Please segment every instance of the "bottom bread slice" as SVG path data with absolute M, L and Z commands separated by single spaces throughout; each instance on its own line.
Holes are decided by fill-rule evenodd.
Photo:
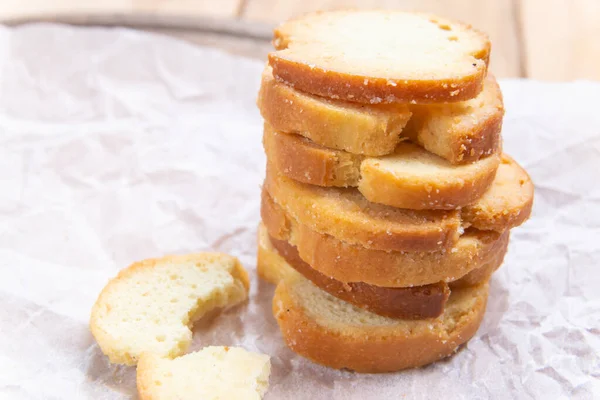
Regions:
M 381 316 L 351 305 L 321 290 L 300 275 L 289 275 L 278 284 L 273 301 L 273 312 L 286 343 L 293 351 L 319 364 L 338 369 L 344 368 L 359 372 L 374 373 L 390 372 L 422 366 L 450 356 L 476 333 L 485 312 L 488 293 L 488 284 L 453 290 L 442 315 L 436 319 L 418 320 L 401 320 Z

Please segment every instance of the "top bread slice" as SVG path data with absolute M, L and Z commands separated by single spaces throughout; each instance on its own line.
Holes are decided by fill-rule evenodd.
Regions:
M 457 103 L 422 105 L 403 104 L 381 105 L 363 105 L 337 100 L 333 100 L 304 93 L 274 79 L 271 68 L 267 67 L 263 73 L 257 104 L 263 117 L 269 125 L 279 132 L 299 134 L 322 146 L 364 156 L 380 156 L 392 153 L 400 141 L 408 139 L 420 145 L 430 152 L 444 158 L 454 164 L 472 162 L 496 152 L 500 147 L 500 134 L 504 112 L 503 100 L 499 85 L 490 73 L 485 80 L 482 91 L 473 99 Z
M 135 263 L 123 270 L 104 287 L 92 309 L 90 324 L 90 328 L 103 353 L 107 355 L 112 363 L 135 365 L 142 353 L 151 353 L 165 357 L 175 357 L 181 355 L 190 345 L 192 338 L 191 325 L 212 309 L 232 306 L 246 300 L 249 286 L 248 275 L 236 258 L 221 253 L 200 253 L 180 256 L 169 256 L 157 259 L 150 259 Z
M 225 347 L 211 346 L 172 360 L 153 354 L 143 354 L 137 366 L 137 384 L 140 400 L 222 400 L 226 399 L 247 400 L 260 400 L 267 390 L 270 371 L 270 365 L 269 356 L 263 354 L 253 353 L 237 347 Z
M 312 13 L 286 22 L 275 29 L 273 44 L 277 51 L 269 54 L 269 61 L 277 78 L 300 90 L 325 97 L 369 104 L 390 103 L 431 103 L 463 101 L 475 97 L 480 91 L 486 74 L 491 44 L 487 36 L 475 30 L 471 26 L 430 15 L 395 11 L 371 10 L 350 10 Z

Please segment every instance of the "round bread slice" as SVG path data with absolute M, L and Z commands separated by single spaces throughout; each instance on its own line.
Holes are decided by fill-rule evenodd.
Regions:
M 401 133 L 408 122 L 411 114 L 407 105 L 365 105 L 331 100 L 295 90 L 289 86 L 274 79 L 271 68 L 267 67 L 263 73 L 257 104 L 264 119 L 278 130 L 284 132 L 298 133 L 324 146 L 348 151 L 355 154 L 382 155 L 391 153 L 401 139 Z
M 475 30 L 471 26 L 430 15 L 393 11 L 352 10 L 311 13 L 284 23 L 275 29 L 273 44 L 277 51 L 269 54 L 269 62 L 276 77 L 299 90 L 325 97 L 369 104 L 390 103 L 433 103 L 462 101 L 475 97 L 480 91 L 487 71 L 490 49 L 490 41 L 486 35 Z
M 191 325 L 206 313 L 214 309 L 234 306 L 247 298 L 249 286 L 248 275 L 236 258 L 225 254 L 215 253 L 199 253 L 189 255 L 164 257 L 137 262 L 123 270 L 104 287 L 92 309 L 90 324 L 90 328 L 102 351 L 114 363 L 129 365 L 135 365 L 142 353 L 152 353 L 162 357 L 175 357 L 183 354 L 190 344 L 192 339 Z
M 448 286 L 455 288 L 474 286 L 488 281 L 492 274 L 502 262 L 504 255 L 498 257 L 456 281 L 445 283 L 441 282 L 429 285 L 400 288 L 373 286 L 362 282 L 344 283 L 328 277 L 322 274 L 310 266 L 301 259 L 296 248 L 285 241 L 274 239 L 269 237 L 265 227 L 261 224 L 259 228 L 257 266 L 257 272 L 264 279 L 275 284 L 290 274 L 299 273 L 322 290 L 338 298 L 374 313 L 392 318 L 409 319 L 423 319 L 437 317 L 441 314 L 450 292 Z
M 331 235 L 348 243 L 358 244 L 371 249 L 402 251 L 431 251 L 452 247 L 456 242 L 461 223 L 459 210 L 406 210 L 369 202 L 358 190 L 351 188 L 345 189 L 329 187 L 324 188 L 295 181 L 285 176 L 270 165 L 267 168 L 265 188 L 276 203 L 295 219 L 318 232 Z
M 475 98 L 464 102 L 426 105 L 364 105 L 316 96 L 296 90 L 274 79 L 271 68 L 267 67 L 263 73 L 262 82 L 257 103 L 262 115 L 269 125 L 279 132 L 298 134 L 309 139 L 318 145 L 359 155 L 380 156 L 392 153 L 400 141 L 409 138 L 429 151 L 455 164 L 475 161 L 496 152 L 500 147 L 500 135 L 504 110 L 502 94 L 494 77 L 490 74 L 485 78 L 483 89 Z
M 278 284 L 273 301 L 273 312 L 288 347 L 297 353 L 317 363 L 336 369 L 349 369 L 359 372 L 372 373 L 389 372 L 422 366 L 450 356 L 476 333 L 485 312 L 488 293 L 488 283 L 477 286 L 453 291 L 441 316 L 435 319 L 417 320 L 394 319 L 378 315 L 354 306 L 321 290 L 305 278 L 298 275 L 286 279 Z
M 289 215 L 271 199 L 267 192 L 263 191 L 261 205 L 261 218 L 270 236 L 279 240 L 285 240 L 296 247 L 302 260 L 324 275 L 344 283 L 355 282 L 362 282 L 372 285 L 386 287 L 407 287 L 454 281 L 483 266 L 499 254 L 504 254 L 508 245 L 509 232 L 500 233 L 491 231 L 481 231 L 471 228 L 466 230 L 451 249 L 431 252 L 407 252 L 374 250 L 342 241 L 330 235 L 319 233 L 300 223 Z
M 452 210 L 475 202 L 491 185 L 500 161 L 500 155 L 494 154 L 469 164 L 454 165 L 417 145 L 407 142 L 400 143 L 392 155 L 377 157 L 366 157 L 320 146 L 301 136 L 276 132 L 269 126 L 265 124 L 263 142 L 270 162 L 285 175 L 297 181 L 320 186 L 357 187 L 367 200 L 399 208 L 420 210 L 435 209 Z
M 140 400 L 174 400 L 223 399 L 257 400 L 262 399 L 268 388 L 271 364 L 267 355 L 250 352 L 238 347 L 225 347 L 211 346 L 195 352 L 173 359 L 164 358 L 155 354 L 143 354 L 137 366 L 137 384 Z
M 478 201 L 462 209 L 462 217 L 469 225 L 482 230 L 500 230 L 512 228 L 520 225 L 529 219 L 532 210 L 534 194 L 534 185 L 526 171 L 507 155 L 503 154 L 500 166 L 499 166 L 493 183 Z

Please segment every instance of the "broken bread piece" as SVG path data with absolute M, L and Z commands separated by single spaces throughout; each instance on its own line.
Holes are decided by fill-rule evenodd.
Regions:
M 316 144 L 333 149 L 342 150 L 356 155 L 381 156 L 392 153 L 400 141 L 408 139 L 454 164 L 472 162 L 498 151 L 501 146 L 500 134 L 504 112 L 503 98 L 498 84 L 491 74 L 486 77 L 482 91 L 473 99 L 457 103 L 435 104 L 425 106 L 400 104 L 380 105 L 364 105 L 325 98 L 298 91 L 273 78 L 271 70 L 268 66 L 263 73 L 257 104 L 264 119 L 275 131 L 300 135 L 309 139 Z
M 223 347 L 211 346 L 195 352 L 173 359 L 164 358 L 155 354 L 143 354 L 137 366 L 137 381 L 138 393 L 141 400 L 196 400 L 200 399 L 207 400 L 237 399 L 242 400 L 261 400 L 267 390 L 270 372 L 270 361 L 267 355 L 250 352 L 238 347 Z
M 409 252 L 376 250 L 345 242 L 330 235 L 317 232 L 296 220 L 274 202 L 267 192 L 263 190 L 261 202 L 261 218 L 270 236 L 279 240 L 285 240 L 297 248 L 300 258 L 322 274 L 345 283 L 354 282 L 364 282 L 372 285 L 386 287 L 404 287 L 425 285 L 440 282 L 452 282 L 483 266 L 495 257 L 506 252 L 509 238 L 509 230 L 502 233 L 490 231 L 482 231 L 472 228 L 466 230 L 451 249 L 426 252 Z M 277 273 L 269 273 L 276 279 Z
M 480 92 L 487 70 L 491 45 L 487 36 L 468 25 L 425 14 L 378 10 L 349 10 L 311 13 L 285 22 L 275 29 L 273 43 L 276 50 L 268 55 L 275 77 L 299 90 L 324 97 L 369 104 L 390 103 L 433 103 L 462 101 L 473 98 Z
M 451 210 L 471 204 L 481 197 L 491 185 L 500 161 L 500 155 L 494 154 L 471 163 L 454 165 L 414 144 L 407 142 L 400 143 L 392 154 L 379 157 L 366 157 L 320 146 L 301 136 L 276 132 L 269 125 L 265 123 L 263 140 L 265 151 L 271 163 L 286 176 L 300 182 L 326 187 L 356 187 L 369 201 L 399 208 L 420 210 L 435 209 L 444 209 Z
M 323 291 L 297 273 L 278 283 L 273 300 L 273 312 L 286 343 L 293 351 L 317 363 L 336 369 L 344 368 L 360 372 L 370 373 L 389 372 L 422 366 L 452 355 L 477 332 L 485 311 L 488 293 L 488 283 L 472 287 L 453 290 L 442 315 L 435 319 L 415 320 L 397 319 L 381 316 L 354 306 Z
M 183 354 L 190 344 L 192 339 L 191 325 L 212 309 L 233 306 L 246 300 L 249 287 L 248 274 L 235 257 L 218 253 L 199 253 L 190 255 L 170 256 L 137 262 L 123 270 L 104 287 L 92 309 L 90 324 L 90 328 L 102 351 L 112 363 L 135 365 L 142 353 L 151 353 L 164 357 L 175 357 Z

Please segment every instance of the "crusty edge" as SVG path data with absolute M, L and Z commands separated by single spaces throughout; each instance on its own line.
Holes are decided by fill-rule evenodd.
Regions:
M 289 292 L 288 284 L 283 280 L 277 287 L 273 301 L 273 312 L 286 343 L 293 351 L 319 364 L 338 369 L 345 368 L 359 372 L 370 373 L 392 372 L 425 365 L 452 355 L 460 345 L 465 343 L 476 333 L 485 312 L 487 297 L 487 286 L 485 296 L 477 299 L 472 309 L 466 310 L 456 322 L 456 328 L 446 337 L 440 338 L 434 331 L 426 331 L 418 336 L 395 335 L 389 330 L 385 333 L 374 328 L 372 334 L 367 334 L 367 329 L 357 329 L 349 325 L 345 333 L 334 332 L 318 323 L 307 315 L 302 306 L 295 303 Z M 425 319 L 424 324 L 430 323 Z
M 263 136 L 263 143 L 269 162 L 274 164 L 278 171 L 297 181 L 325 187 L 329 186 L 340 187 L 357 186 L 360 175 L 360 167 L 362 156 L 335 149 L 326 148 L 310 143 L 305 143 L 308 139 L 292 134 L 277 132 L 269 125 L 265 124 Z
M 398 287 L 424 285 L 444 281 L 453 281 L 486 263 L 493 255 L 505 250 L 508 233 L 480 232 L 481 238 L 476 245 L 463 250 L 452 251 L 452 250 L 424 253 L 412 252 L 391 252 L 369 249 L 359 245 L 348 244 L 332 236 L 316 232 L 294 220 L 263 191 L 261 206 L 261 218 L 270 235 L 276 239 L 285 240 L 297 247 L 301 258 L 314 268 L 325 275 L 343 282 L 363 282 L 377 286 Z
M 314 191 L 314 187 L 293 180 L 282 175 L 273 164 L 268 164 L 264 187 L 276 203 L 301 222 L 322 233 L 334 235 L 340 239 L 350 243 L 359 244 L 367 248 L 389 251 L 436 251 L 440 249 L 449 249 L 456 243 L 461 225 L 460 210 L 429 210 L 421 212 L 431 215 L 435 213 L 436 221 L 426 221 L 421 213 L 419 223 L 415 218 L 410 224 L 397 222 L 385 228 L 382 223 L 378 224 L 365 222 L 369 218 L 341 218 L 342 214 L 338 213 L 335 208 L 320 207 L 314 201 L 310 205 L 306 193 Z M 416 213 L 420 211 L 408 210 L 402 210 L 407 213 Z M 317 199 L 321 194 L 315 193 L 313 197 Z M 382 217 L 377 220 L 373 218 L 371 221 L 383 221 Z M 357 191 L 357 189 L 344 189 Z
M 270 53 L 268 58 L 276 78 L 299 90 L 325 97 L 368 104 L 415 103 L 424 104 L 465 101 L 475 97 L 480 93 L 487 70 L 487 65 L 485 61 L 476 63 L 472 74 L 453 78 L 434 80 L 393 80 L 394 85 L 390 83 L 391 79 L 348 74 L 295 61 L 287 56 L 284 50 Z

